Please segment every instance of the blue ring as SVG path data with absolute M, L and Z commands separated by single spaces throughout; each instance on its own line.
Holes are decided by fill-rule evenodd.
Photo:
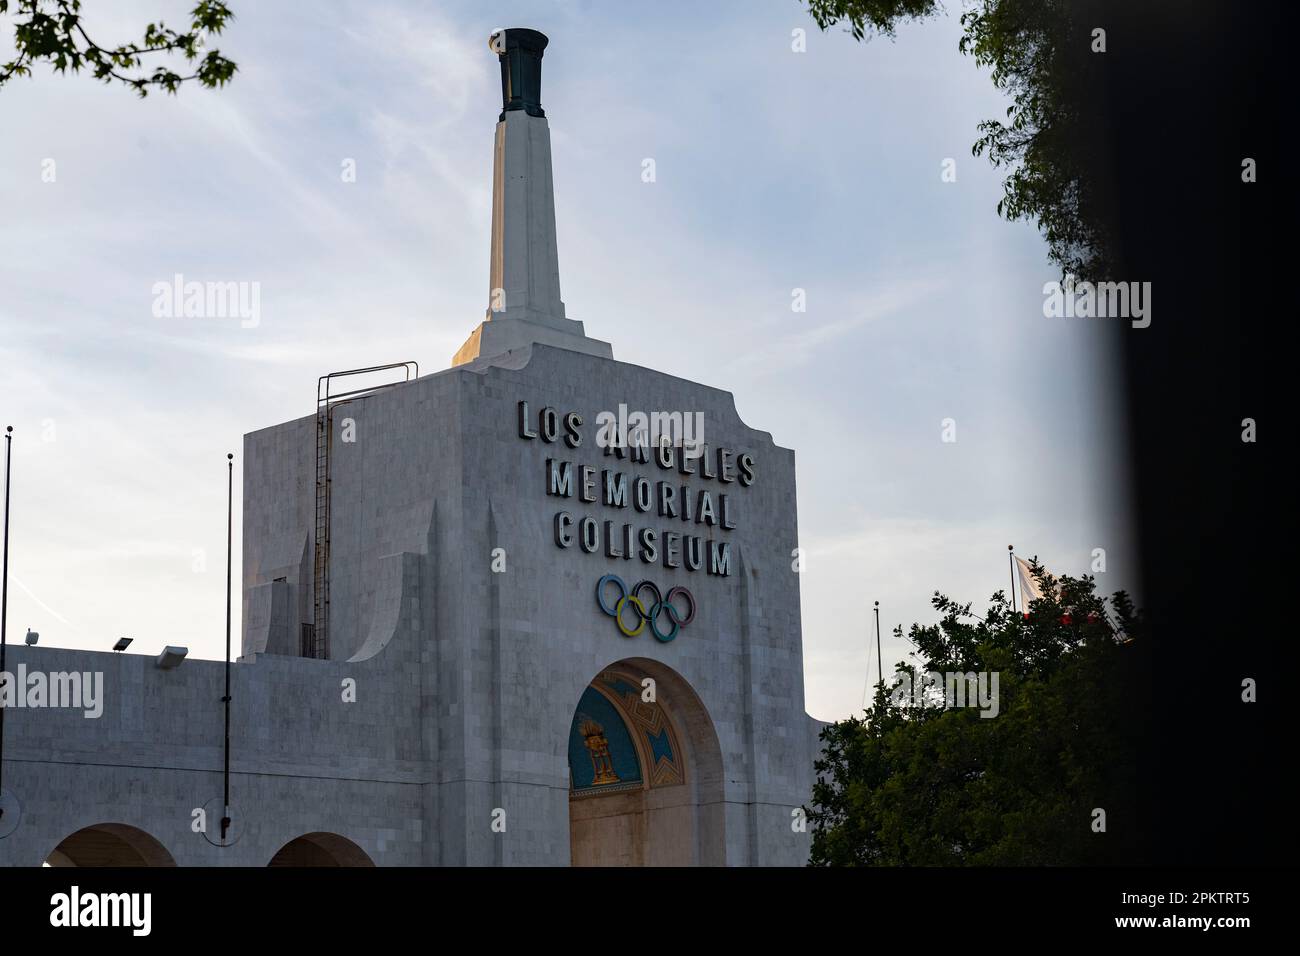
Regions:
M 614 574 L 606 574 L 599 579 L 596 588 L 596 595 L 598 604 L 603 612 L 612 617 L 618 617 L 617 604 L 628 596 L 628 592 L 625 582 L 618 576 Z M 618 585 L 620 592 L 620 598 L 613 608 L 606 605 L 603 595 L 605 585 L 612 581 Z

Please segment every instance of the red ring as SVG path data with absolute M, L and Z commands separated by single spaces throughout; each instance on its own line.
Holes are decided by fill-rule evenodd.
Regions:
M 674 594 L 680 592 L 685 596 L 689 604 L 689 614 L 684 617 L 679 618 L 679 622 L 683 626 L 690 624 L 694 619 L 696 612 L 696 602 L 691 592 L 685 586 L 675 586 L 668 591 L 664 598 L 665 602 L 672 603 Z

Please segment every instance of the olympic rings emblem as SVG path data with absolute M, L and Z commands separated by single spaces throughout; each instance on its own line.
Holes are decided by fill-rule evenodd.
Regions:
M 596 589 L 597 602 L 602 612 L 614 618 L 619 631 L 626 637 L 635 637 L 641 633 L 646 624 L 656 639 L 665 644 L 674 640 L 682 627 L 691 623 L 696 615 L 696 601 L 689 589 L 677 585 L 663 595 L 658 586 L 648 579 L 640 581 L 629 589 L 619 575 L 607 574 L 599 579 Z M 618 598 L 612 605 L 606 600 L 606 591 L 609 584 L 617 586 Z M 669 630 L 660 630 L 659 621 L 666 614 L 672 626 Z M 684 614 L 675 603 L 680 596 L 689 608 Z M 653 600 L 646 600 L 646 591 Z M 629 622 L 635 622 L 635 626 L 629 626 Z

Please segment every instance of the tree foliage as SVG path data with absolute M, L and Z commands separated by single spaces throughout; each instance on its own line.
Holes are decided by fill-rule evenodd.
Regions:
M 911 698 L 878 684 L 873 706 L 863 716 L 832 724 L 822 732 L 823 751 L 808 817 L 814 830 L 810 865 L 1079 865 L 1124 862 L 1135 823 L 1135 742 L 1126 716 L 1134 683 L 1131 641 L 1139 640 L 1144 622 L 1124 591 L 1113 595 L 1108 610 L 1091 577 L 1051 577 L 1034 561 L 1032 567 L 1045 595 L 1023 616 L 1000 591 L 983 618 L 937 592 L 931 602 L 942 617 L 937 625 L 912 625 L 909 637 L 922 670 L 959 673 L 998 671 L 998 715 L 984 718 L 975 707 L 917 706 Z M 1107 832 L 1094 832 L 1094 811 L 1106 810 Z
M 16 76 L 31 76 L 33 63 L 47 62 L 59 73 L 88 69 L 94 77 L 108 83 L 121 82 L 144 98 L 151 89 L 175 94 L 183 82 L 195 81 L 208 88 L 225 86 L 237 70 L 236 64 L 215 50 L 203 52 L 204 38 L 219 35 L 234 15 L 221 0 L 202 0 L 192 9 L 189 29 L 182 33 L 168 28 L 161 22 L 147 24 L 140 41 L 108 48 L 94 41 L 83 24 L 81 0 L 0 0 L 0 15 L 14 14 L 15 58 L 0 65 L 0 87 Z M 183 76 L 166 64 L 153 62 L 157 54 L 179 54 L 193 71 Z
M 961 14 L 964 33 L 958 48 L 990 71 L 994 85 L 1012 99 L 1005 118 L 981 121 L 971 154 L 986 155 L 994 167 L 1008 170 L 997 212 L 1009 220 L 1036 221 L 1048 245 L 1050 259 L 1066 273 L 1094 281 L 1107 277 L 1113 256 L 1100 187 L 1092 173 L 1105 133 L 1083 104 L 1094 84 L 1102 54 L 1094 54 L 1091 28 L 1082 22 L 1077 4 L 1066 0 L 974 0 Z M 806 0 L 811 15 L 822 31 L 841 22 L 858 41 L 879 34 L 893 38 L 899 24 L 930 18 L 943 12 L 938 0 Z

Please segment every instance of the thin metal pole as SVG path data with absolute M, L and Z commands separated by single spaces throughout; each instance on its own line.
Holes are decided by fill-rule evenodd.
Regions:
M 228 453 L 228 538 L 226 631 L 225 654 L 225 694 L 223 698 L 225 711 L 223 816 L 221 822 L 221 841 L 225 842 L 231 821 L 230 814 L 230 713 L 231 691 L 231 631 L 232 611 L 231 601 L 232 579 L 233 480 L 233 453 Z
M 5 492 L 3 542 L 3 562 L 2 583 L 0 583 L 0 676 L 8 683 L 6 664 L 7 636 L 7 590 L 9 551 L 10 498 L 11 476 L 11 455 L 13 426 L 6 427 Z M 0 705 L 0 794 L 3 794 L 3 762 L 5 706 Z M 3 806 L 0 806 L 0 818 L 4 814 Z
M 881 650 L 881 644 L 879 618 L 879 601 L 877 600 L 874 607 L 878 665 L 879 681 L 879 685 L 883 687 L 884 683 L 883 674 L 883 658 Z
M 1014 611 L 1016 607 L 1015 592 L 1015 566 L 1013 550 L 1014 545 L 1008 545 L 1010 571 L 1011 577 L 1011 605 Z

